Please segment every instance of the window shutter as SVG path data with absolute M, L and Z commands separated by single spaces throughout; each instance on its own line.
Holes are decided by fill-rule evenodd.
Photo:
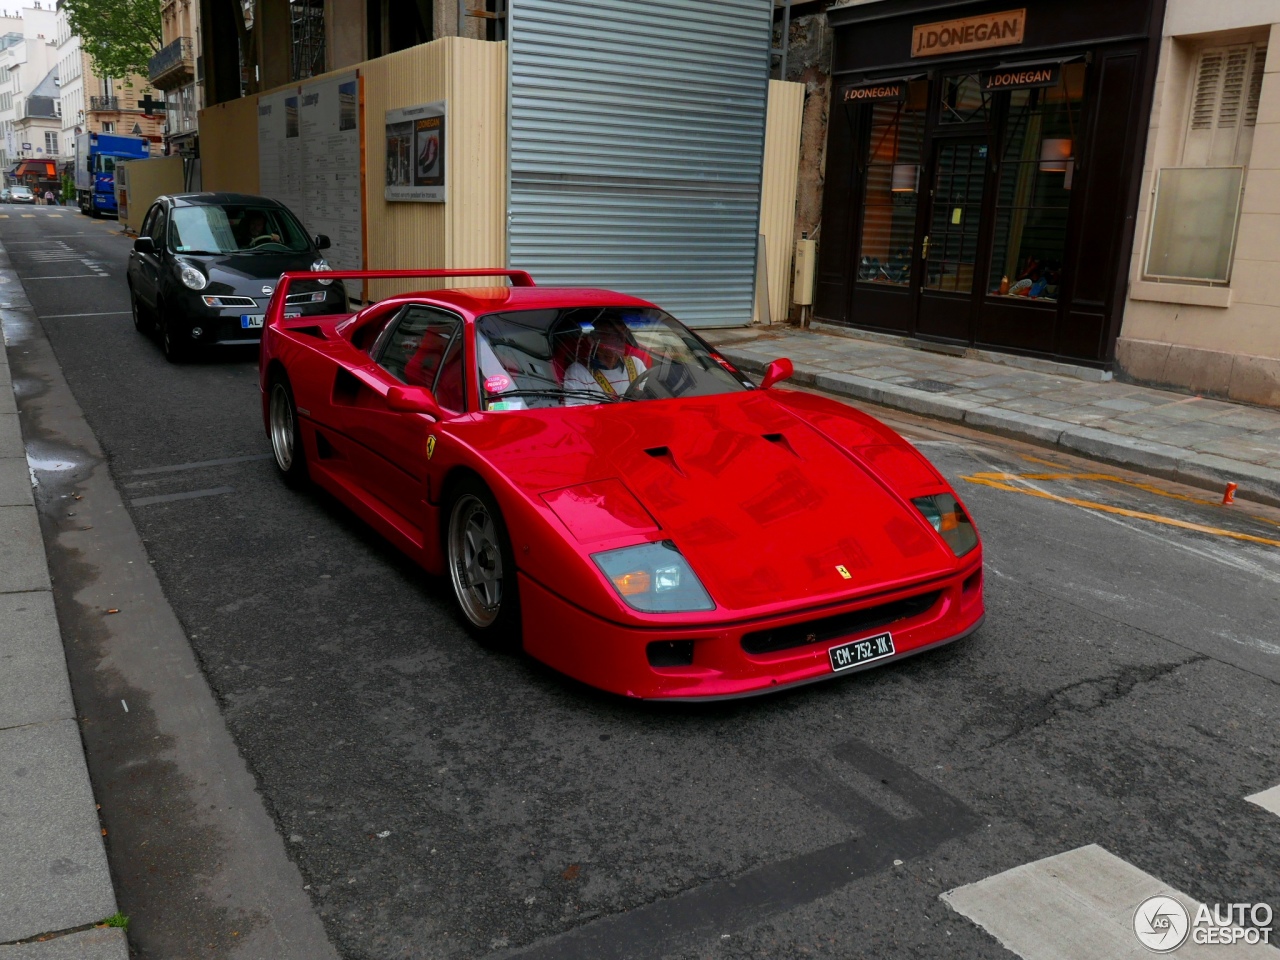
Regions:
M 1247 165 L 1252 141 L 1252 129 L 1256 124 L 1266 52 L 1264 45 L 1246 44 L 1228 47 L 1207 48 L 1202 51 L 1198 62 L 1183 159 L 1184 166 Z

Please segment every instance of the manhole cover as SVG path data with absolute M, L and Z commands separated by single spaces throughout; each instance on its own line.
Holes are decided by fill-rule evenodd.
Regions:
M 931 393 L 943 393 L 950 392 L 956 389 L 955 385 L 937 380 L 929 379 L 920 379 L 904 383 L 903 386 Z

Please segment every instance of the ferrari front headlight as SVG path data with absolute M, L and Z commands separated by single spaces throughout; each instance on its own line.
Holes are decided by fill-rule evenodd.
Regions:
M 925 497 L 916 498 L 912 502 L 949 546 L 957 557 L 963 556 L 977 546 L 978 538 L 971 521 L 960 504 L 952 494 L 944 493 Z
M 715 609 L 715 605 L 689 564 L 671 541 L 658 541 L 593 554 L 592 558 L 619 595 L 632 608 L 644 612 L 689 612 Z
M 180 260 L 180 278 L 184 285 L 193 290 L 202 290 L 207 286 L 208 280 L 204 273 L 192 263 Z

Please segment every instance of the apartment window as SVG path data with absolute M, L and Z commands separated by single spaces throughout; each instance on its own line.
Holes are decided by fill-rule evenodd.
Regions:
M 1145 271 L 1148 280 L 1217 284 L 1228 283 L 1244 184 L 1256 125 L 1267 49 L 1264 43 L 1206 47 L 1198 54 L 1190 98 L 1181 165 L 1161 168 L 1157 173 Z
M 57 132 L 51 131 L 45 131 L 45 151 L 46 155 L 58 155 L 58 136 Z
M 102 121 L 102 133 L 115 133 L 115 125 L 114 121 Z

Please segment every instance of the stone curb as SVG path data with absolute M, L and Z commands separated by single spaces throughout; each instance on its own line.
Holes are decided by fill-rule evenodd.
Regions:
M 797 362 L 792 382 L 838 396 L 866 401 L 926 417 L 949 421 L 1011 438 L 1025 441 L 1219 492 L 1227 482 L 1238 483 L 1240 496 L 1274 505 L 1280 505 L 1280 470 L 1189 450 L 982 404 L 970 399 L 928 393 L 904 386 L 845 373 L 831 373 Z M 728 344 L 717 348 L 722 355 L 746 372 L 762 374 L 768 362 Z
M 128 960 L 127 941 L 121 929 L 87 930 L 36 942 L 32 938 L 83 928 L 117 912 L 117 907 L 71 694 L 64 651 L 13 390 L 4 338 L 0 338 L 0 706 L 0 864 L 0 958 Z M 6 332 L 36 323 L 22 285 L 0 246 L 0 271 L 8 280 L 0 297 Z

